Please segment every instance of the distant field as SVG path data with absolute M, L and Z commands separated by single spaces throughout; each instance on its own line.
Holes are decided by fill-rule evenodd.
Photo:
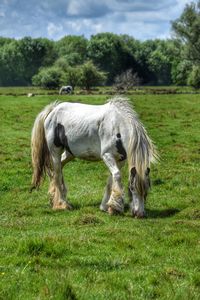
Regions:
M 76 95 L 69 96 L 40 95 L 30 98 L 21 95 L 22 89 L 15 88 L 15 95 L 10 95 L 0 88 L 0 117 L 1 121 L 0 138 L 0 205 L 0 299 L 23 299 L 80 299 L 84 300 L 125 299 L 179 299 L 183 300 L 200 299 L 200 134 L 200 95 L 187 94 L 157 95 L 129 95 L 136 110 L 158 148 L 162 160 L 151 169 L 152 188 L 147 203 L 147 219 L 141 220 L 131 218 L 128 208 L 123 216 L 110 216 L 99 211 L 99 206 L 108 174 L 108 170 L 103 163 L 92 163 L 84 161 L 74 161 L 65 166 L 65 178 L 68 185 L 70 202 L 74 205 L 74 211 L 54 212 L 49 207 L 47 194 L 48 180 L 45 181 L 40 190 L 29 193 L 31 178 L 30 137 L 32 125 L 37 114 L 45 105 L 57 99 L 97 104 L 103 103 L 111 96 L 105 95 Z M 123 172 L 124 178 L 124 186 L 127 187 L 127 173 L 125 168 Z M 24 88 L 24 95 L 31 90 Z
M 133 89 L 126 92 L 130 95 L 145 94 L 183 94 L 181 93 L 188 94 L 200 94 L 200 89 L 194 89 L 191 87 L 165 86 L 138 86 Z M 0 95 L 23 96 L 27 95 L 28 93 L 32 93 L 37 96 L 42 95 L 53 95 L 57 96 L 59 93 L 59 89 L 44 89 L 37 87 L 33 87 L 29 86 L 31 87 L 0 87 Z M 83 94 L 81 95 L 89 94 L 91 95 L 94 94 L 98 95 L 101 94 L 105 95 L 110 94 L 115 94 L 116 92 L 113 86 L 105 86 L 103 87 L 99 87 L 93 88 L 89 93 L 85 90 L 75 87 L 74 94 L 78 94 L 76 95 Z M 120 92 L 123 93 L 123 91 Z

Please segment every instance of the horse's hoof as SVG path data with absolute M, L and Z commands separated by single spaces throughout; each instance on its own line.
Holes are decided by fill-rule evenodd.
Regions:
M 137 219 L 142 219 L 146 217 L 146 214 L 144 212 L 140 212 L 136 211 L 132 213 L 132 216 L 136 218 Z
M 115 215 L 120 214 L 120 212 L 112 207 L 110 207 L 112 206 L 108 207 L 108 211 L 109 215 Z
M 68 202 L 66 208 L 68 210 L 73 210 L 73 208 Z
M 101 211 L 106 212 L 108 211 L 108 208 L 102 205 L 99 206 L 101 207 L 99 207 Z
M 144 219 L 145 217 L 145 215 L 135 215 L 135 217 L 134 215 L 135 219 Z
M 54 205 L 53 205 L 52 209 L 53 207 L 53 210 L 72 210 L 72 206 L 68 203 L 64 202 L 59 202 L 61 203 L 58 203 Z

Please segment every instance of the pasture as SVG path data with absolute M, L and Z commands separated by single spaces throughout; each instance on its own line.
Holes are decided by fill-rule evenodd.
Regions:
M 133 219 L 128 209 L 128 197 L 126 197 L 127 207 L 124 216 L 111 216 L 98 210 L 109 171 L 102 162 L 98 163 L 77 160 L 65 165 L 64 173 L 69 192 L 69 199 L 74 207 L 73 211 L 54 212 L 50 208 L 47 194 L 48 178 L 42 185 L 39 191 L 29 192 L 31 177 L 30 137 L 32 125 L 37 114 L 45 105 L 57 99 L 95 104 L 101 104 L 111 97 L 107 95 L 72 95 L 68 96 L 38 95 L 30 99 L 23 95 L 0 95 L 0 114 L 1 118 L 0 141 L 0 206 L 0 299 L 96 299 L 186 299 L 199 299 L 200 291 L 200 128 L 199 120 L 200 114 L 200 96 L 187 94 L 167 95 L 129 95 L 131 100 L 150 136 L 156 144 L 161 157 L 161 162 L 151 168 L 152 188 L 146 204 L 148 218 L 144 219 Z M 127 169 L 123 169 L 124 186 L 127 190 Z

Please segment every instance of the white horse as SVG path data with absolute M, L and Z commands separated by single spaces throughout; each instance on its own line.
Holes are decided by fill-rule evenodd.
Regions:
M 156 161 L 157 155 L 155 148 L 144 127 L 139 120 L 136 113 L 131 107 L 127 99 L 116 97 L 103 105 L 89 105 L 77 103 L 60 103 L 56 102 L 45 107 L 43 111 L 38 115 L 35 121 L 32 132 L 32 159 L 33 169 L 32 188 L 38 188 L 46 171 L 50 178 L 50 185 L 49 192 L 52 198 L 52 205 L 53 209 L 71 209 L 71 206 L 67 200 L 67 191 L 62 173 L 62 169 L 65 164 L 76 157 L 82 159 L 94 161 L 103 160 L 111 174 L 108 179 L 104 195 L 100 207 L 101 211 L 107 211 L 111 214 L 117 213 L 122 213 L 124 209 L 124 196 L 120 171 L 127 158 L 129 173 L 129 195 L 131 198 L 131 212 L 133 216 L 140 217 L 145 217 L 144 203 L 150 186 L 149 171 L 150 173 L 150 163 Z
M 68 94 L 72 93 L 73 89 L 72 86 L 63 86 L 60 88 L 59 95 L 62 95 L 63 93 Z

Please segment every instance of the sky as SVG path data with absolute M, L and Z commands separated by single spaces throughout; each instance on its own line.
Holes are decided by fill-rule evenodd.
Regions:
M 47 37 L 48 39 L 57 40 L 66 35 L 83 35 L 87 38 L 101 32 L 112 32 L 118 34 L 127 34 L 135 38 L 143 41 L 149 39 L 157 39 L 155 38 L 165 39 L 171 37 L 171 22 L 179 17 L 183 11 L 185 5 L 191 2 L 186 0 L 128 0 L 0 0 L 0 36 L 19 39 L 25 36 L 30 36 L 34 38 L 39 37 Z

